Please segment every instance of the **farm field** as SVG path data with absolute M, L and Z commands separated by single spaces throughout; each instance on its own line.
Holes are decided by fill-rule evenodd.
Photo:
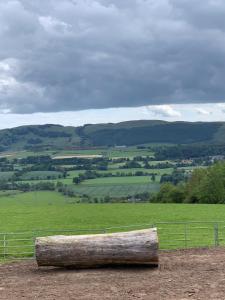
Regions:
M 82 184 L 78 186 L 71 186 L 71 188 L 76 194 L 81 195 L 86 195 L 94 197 L 103 197 L 108 195 L 115 198 L 129 195 L 131 196 L 137 194 L 146 192 L 150 192 L 153 193 L 158 191 L 159 189 L 159 184 L 155 183 L 138 183 L 118 184 L 120 183 L 114 184 L 103 184 L 105 185 L 97 184 L 92 184 L 90 179 L 89 184 Z
M 158 169 L 151 169 L 139 168 L 131 169 L 133 168 L 127 169 L 118 169 L 118 167 L 112 167 L 110 165 L 107 171 L 99 171 L 99 173 L 104 174 L 111 173 L 114 175 L 118 174 L 116 173 L 125 174 L 130 174 L 130 173 L 134 174 L 139 171 L 150 174 L 154 173 L 159 175 L 166 174 L 171 174 L 173 170 L 172 168 Z M 73 177 L 85 172 L 84 170 L 77 170 L 75 171 L 69 171 L 68 173 L 68 177 Z
M 113 186 L 118 185 L 120 186 L 125 184 L 130 185 L 128 188 L 133 194 L 133 190 L 137 191 L 137 186 L 132 186 L 135 184 L 140 184 L 140 192 L 151 191 L 157 191 L 159 187 L 159 184 L 155 184 L 160 182 L 161 175 L 166 174 L 171 174 L 173 170 L 172 168 L 162 169 L 151 169 L 138 168 L 134 169 L 109 169 L 106 171 L 99 171 L 100 174 L 106 174 L 110 173 L 113 174 L 113 177 L 99 178 L 87 180 L 78 186 L 71 186 L 75 189 L 83 192 L 84 188 L 84 184 L 87 189 L 87 193 L 83 193 L 92 195 L 93 193 L 88 190 L 90 190 L 89 186 L 94 187 L 100 191 L 99 187 L 102 186 L 102 189 L 106 189 L 106 186 L 113 185 Z M 34 171 L 28 172 L 21 177 L 20 182 L 25 183 L 34 184 L 40 182 L 55 182 L 53 183 L 61 182 L 70 186 L 73 184 L 73 178 L 80 174 L 84 174 L 86 170 L 74 170 L 68 172 L 66 179 L 62 177 L 62 173 L 54 171 Z M 0 172 L 0 179 L 4 177 L 5 179 L 13 176 L 14 172 Z M 150 176 L 134 176 L 138 171 L 142 171 Z M 151 175 L 152 173 L 156 174 L 155 179 L 155 183 L 151 183 Z M 118 173 L 126 175 L 132 174 L 133 176 L 121 177 L 116 176 Z M 124 195 L 127 195 L 127 190 L 124 189 Z M 105 193 L 100 192 L 101 196 Z
M 89 196 L 96 197 L 103 197 L 109 195 L 116 198 L 128 195 L 133 195 L 146 192 L 150 192 L 153 193 L 159 191 L 159 183 L 151 183 L 151 178 L 148 176 L 133 176 L 131 177 L 110 177 L 93 179 L 84 181 L 83 183 L 79 185 L 71 186 L 74 192 L 81 195 L 85 194 Z
M 0 172 L 0 180 L 5 179 L 7 180 L 8 179 L 12 177 L 14 173 L 15 172 L 8 171 L 10 172 Z
M 46 150 L 38 152 L 26 151 L 3 153 L 0 159 L 0 179 L 1 191 L 8 190 L 16 190 L 24 192 L 35 191 L 57 191 L 66 196 L 70 196 L 72 202 L 88 203 L 117 202 L 147 202 L 155 197 L 162 183 L 171 182 L 176 184 L 185 182 L 192 172 L 192 170 L 198 166 L 198 162 L 188 161 L 182 164 L 182 160 L 168 160 L 166 157 L 162 160 L 154 159 L 154 155 L 157 159 L 157 153 L 153 153 L 151 148 L 147 148 L 135 146 L 125 147 L 118 147 L 105 147 L 75 150 Z M 205 161 L 206 166 L 209 161 Z M 203 166 L 204 160 L 201 161 Z
M 151 181 L 151 180 L 150 176 L 133 176 L 131 177 L 115 177 L 103 178 L 99 178 L 88 180 L 87 180 L 82 184 L 85 185 L 96 185 L 115 184 L 137 184 L 150 183 Z
M 50 178 L 54 178 L 56 179 L 60 177 L 60 175 L 63 175 L 59 172 L 53 171 L 32 171 L 28 172 L 22 176 L 21 175 L 21 179 L 25 181 L 26 180 L 44 180 Z
M 20 158 L 24 158 L 28 156 L 51 155 L 49 156 L 56 157 L 61 157 L 65 158 L 69 156 L 71 157 L 82 156 L 88 156 L 92 157 L 97 156 L 105 156 L 111 158 L 125 158 L 127 157 L 132 158 L 136 156 L 147 156 L 152 157 L 155 155 L 152 151 L 144 149 L 138 149 L 135 147 L 129 147 L 122 149 L 108 148 L 102 149 L 102 148 L 90 150 L 55 150 L 43 151 L 37 152 L 39 151 L 32 152 L 34 151 L 29 151 L 23 150 L 25 151 L 11 152 L 5 152 L 1 153 L 0 158 L 4 158 L 4 157 L 9 159 Z
M 65 197 L 55 192 L 31 192 L 27 193 L 14 194 L 0 197 L 0 233 L 6 232 L 29 231 L 41 231 L 56 230 L 62 231 L 68 229 L 79 230 L 77 229 L 90 230 L 101 230 L 105 228 L 112 228 L 108 231 L 114 231 L 129 230 L 141 228 L 146 228 L 155 224 L 158 228 L 160 239 L 160 246 L 166 248 L 182 248 L 201 245 L 208 246 L 214 246 L 214 225 L 209 222 L 220 222 L 219 234 L 221 239 L 221 243 L 224 243 L 224 223 L 225 205 L 187 204 L 152 204 L 148 203 L 142 204 L 76 204 L 74 198 Z M 188 239 L 184 241 L 185 230 L 187 230 Z M 189 223 L 186 228 L 183 222 L 200 222 L 198 223 Z
M 7 245 L 9 253 L 20 251 L 17 245 L 13 242 L 18 233 L 23 235 L 18 237 L 26 251 L 34 245 L 27 245 L 33 241 L 33 237 L 39 235 L 63 234 L 68 231 L 77 234 L 81 233 L 100 232 L 104 230 L 108 232 L 146 228 L 153 225 L 158 227 L 161 249 L 173 249 L 200 246 L 211 246 L 216 243 L 224 243 L 225 225 L 224 220 L 225 208 L 221 205 L 159 204 L 151 204 L 160 188 L 162 183 L 177 180 L 183 184 L 187 177 L 198 164 L 198 161 L 189 166 L 190 161 L 183 165 L 182 160 L 155 160 L 151 157 L 149 149 L 139 149 L 135 147 L 128 147 L 124 149 L 101 149 L 70 151 L 45 151 L 37 153 L 23 151 L 12 156 L 0 159 L 0 256 L 5 254 L 3 245 Z M 221 221 L 216 230 L 214 223 L 204 223 Z M 22 242 L 24 238 L 30 240 L 26 243 Z M 201 161 L 207 165 L 208 159 Z M 29 232 L 24 235 L 20 232 Z M 56 160 L 51 158 L 59 156 Z
M 73 198 L 66 197 L 56 192 L 31 192 L 27 193 L 21 193 L 5 197 L 3 194 L 0 198 L 0 231 L 3 232 L 32 229 L 45 229 L 50 228 L 54 229 L 71 228 L 101 228 L 119 226 L 142 224 L 146 223 L 151 224 L 157 222 L 179 222 L 198 221 L 202 222 L 221 221 L 225 221 L 224 217 L 225 213 L 225 205 L 189 204 L 153 204 L 147 203 L 137 204 L 74 204 Z
M 87 159 L 100 158 L 103 156 L 101 155 L 92 155 L 88 154 L 90 155 L 84 154 L 69 154 L 67 155 L 63 155 L 53 156 L 52 159 L 61 159 L 76 158 L 85 158 Z

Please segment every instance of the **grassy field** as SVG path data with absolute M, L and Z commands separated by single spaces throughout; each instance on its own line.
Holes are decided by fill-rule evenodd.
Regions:
M 162 222 L 204 221 L 224 221 L 225 209 L 225 205 L 169 204 L 70 204 L 70 198 L 61 195 L 55 192 L 31 192 L 27 193 L 22 193 L 11 196 L 4 197 L 0 197 L 0 232 L 8 231 L 51 228 L 55 229 L 70 228 L 98 228 L 136 224 Z
M 44 180 L 49 178 L 53 178 L 56 179 L 60 177 L 58 176 L 62 176 L 62 172 L 50 171 L 31 171 L 26 173 L 20 178 L 23 180 L 40 180 L 38 179 Z
M 75 204 L 68 198 L 54 192 L 32 192 L 30 193 L 22 193 L 4 197 L 4 194 L 0 198 L 0 232 L 32 231 L 37 233 L 44 229 L 46 234 L 53 234 L 49 230 L 57 230 L 59 231 L 69 229 L 84 229 L 82 230 L 94 229 L 100 232 L 104 228 L 110 228 L 109 232 L 149 227 L 154 224 L 158 227 L 160 242 L 160 247 L 163 249 L 182 248 L 192 246 L 214 246 L 214 224 L 204 222 L 224 221 L 225 209 L 224 205 L 157 204 Z M 219 230 L 220 243 L 224 244 L 223 237 L 225 232 L 224 228 L 224 224 L 221 223 Z M 182 224 L 178 222 L 193 222 L 197 221 L 201 223 Z M 128 228 L 118 228 L 122 226 L 128 226 Z M 174 222 L 171 224 L 161 222 Z
M 150 176 L 133 176 L 129 177 L 129 176 L 127 177 L 113 177 L 99 178 L 87 180 L 86 179 L 83 183 L 83 185 L 102 185 L 104 186 L 106 184 L 135 184 L 150 183 L 151 181 L 151 180 Z
M 13 176 L 14 172 L 12 171 L 13 172 L 9 171 L 11 172 L 0 172 L 0 180 L 7 180 Z
M 131 158 L 135 156 L 146 156 L 153 157 L 154 153 L 151 151 L 147 149 L 138 149 L 135 147 L 126 147 L 128 148 L 123 148 L 119 149 L 115 148 L 111 148 L 101 149 L 103 148 L 86 150 L 85 149 L 81 150 L 74 150 L 46 151 L 36 152 L 23 150 L 25 151 L 11 152 L 5 152 L 1 154 L 1 157 L 6 157 L 10 159 L 19 158 L 24 158 L 28 156 L 48 155 L 53 157 L 56 156 L 61 156 L 82 155 L 103 155 L 110 158 Z
M 108 150 L 107 155 L 108 157 L 113 158 L 132 158 L 136 156 L 140 156 L 144 157 L 146 156 L 153 157 L 154 155 L 154 153 L 148 150 L 142 150 L 130 147 L 130 150 L 129 148 L 121 149 L 114 149 Z
M 79 185 L 73 184 L 73 178 L 85 172 L 85 168 L 81 170 L 68 171 L 67 177 L 63 178 L 63 162 L 58 171 L 31 171 L 33 165 L 21 165 L 19 159 L 14 166 L 14 170 L 25 168 L 25 171 L 18 181 L 33 184 L 43 181 L 56 183 L 60 181 L 65 185 L 64 190 L 65 194 L 75 195 L 75 197 L 68 197 L 56 192 L 33 192 L 25 193 L 17 191 L 4 191 L 4 185 L 0 193 L 0 257 L 5 254 L 4 250 L 5 237 L 4 232 L 8 232 L 6 236 L 9 241 L 8 251 L 12 251 L 16 254 L 21 249 L 13 242 L 16 237 L 26 249 L 33 246 L 33 237 L 41 235 L 64 234 L 68 229 L 79 230 L 75 233 L 102 232 L 105 227 L 108 232 L 146 228 L 155 225 L 158 229 L 161 249 L 183 248 L 194 246 L 208 246 L 214 244 L 215 229 L 213 224 L 204 222 L 222 221 L 225 214 L 225 205 L 201 205 L 132 203 L 134 200 L 132 196 L 146 192 L 151 194 L 160 190 L 160 179 L 163 174 L 171 174 L 174 168 L 159 169 L 156 165 L 161 161 L 148 161 L 155 169 L 145 169 L 143 161 L 139 163 L 142 168 L 119 169 L 126 163 L 113 160 L 108 161 L 108 170 L 104 171 L 96 169 L 100 174 L 112 173 L 112 177 L 105 177 L 82 181 Z M 29 155 L 48 155 L 52 156 L 81 154 L 86 155 L 103 155 L 111 158 L 124 157 L 131 158 L 135 156 L 151 156 L 151 152 L 146 149 L 142 150 L 132 147 L 124 149 L 100 149 L 76 151 L 47 151 L 40 153 L 24 152 L 14 153 L 12 157 L 25 157 Z M 127 204 L 85 204 L 85 202 L 99 202 L 108 200 L 115 202 L 122 197 L 126 198 Z M 218 234 L 221 244 L 225 229 L 225 221 L 219 228 Z M 0 172 L 0 180 L 9 178 L 13 176 L 13 172 Z M 150 174 L 146 176 L 134 176 L 138 170 Z M 14 237 L 10 232 L 30 232 L 18 236 L 14 233 Z M 201 223 L 184 224 L 179 222 L 192 222 L 197 221 Z M 124 175 L 132 173 L 133 176 L 120 176 L 117 172 Z M 151 177 L 152 173 L 156 174 L 154 182 Z M 140 196 L 136 196 L 134 201 L 139 201 Z M 69 165 L 65 165 L 64 169 L 68 170 Z M 24 243 L 24 237 L 30 240 Z M 74 167 L 73 163 L 70 167 Z M 32 245 L 28 245 L 31 241 Z
M 71 187 L 75 192 L 76 194 L 81 195 L 85 194 L 94 197 L 103 197 L 108 195 L 115 198 L 123 196 L 139 194 L 139 193 L 148 192 L 157 192 L 159 189 L 159 184 L 157 183 L 140 183 L 118 184 L 120 183 L 114 184 L 102 184 L 104 185 L 99 184 L 91 185 L 91 179 L 90 181 L 90 185 L 83 184 L 79 185 L 71 185 Z

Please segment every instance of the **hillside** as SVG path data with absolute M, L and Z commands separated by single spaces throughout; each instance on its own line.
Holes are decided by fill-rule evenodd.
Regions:
M 150 120 L 136 121 L 123 122 L 115 124 L 100 124 L 92 125 L 90 124 L 79 127 L 66 127 L 59 125 L 51 125 L 53 124 L 41 125 L 23 126 L 10 129 L 0 130 L 0 151 L 11 151 L 28 149 L 60 149 L 76 147 L 93 146 L 104 146 L 125 145 L 129 146 L 150 143 L 160 143 L 183 144 L 199 143 L 224 144 L 225 138 L 225 122 L 197 122 L 193 123 L 189 122 L 170 122 Z

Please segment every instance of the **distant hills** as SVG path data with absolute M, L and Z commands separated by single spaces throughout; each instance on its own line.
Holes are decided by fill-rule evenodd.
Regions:
M 114 124 L 99 124 L 93 125 L 89 124 L 79 127 L 64 126 L 51 124 L 24 126 L 8 129 L 0 130 L 0 151 L 30 150 L 55 149 L 70 149 L 82 147 L 91 147 L 120 146 L 124 145 L 129 146 L 153 143 L 186 144 L 200 143 L 215 144 L 225 144 L 225 122 L 170 122 L 154 120 L 144 120 L 142 121 L 131 121 Z

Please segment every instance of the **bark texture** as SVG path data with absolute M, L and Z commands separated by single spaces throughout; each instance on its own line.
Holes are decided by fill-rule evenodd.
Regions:
M 36 254 L 36 258 L 38 266 L 48 266 L 71 267 L 83 268 L 88 267 L 94 267 L 108 265 L 125 265 L 129 264 L 134 265 L 158 265 L 158 239 L 156 227 L 151 229 L 107 234 L 84 235 L 68 236 L 53 236 L 36 238 L 35 246 Z

